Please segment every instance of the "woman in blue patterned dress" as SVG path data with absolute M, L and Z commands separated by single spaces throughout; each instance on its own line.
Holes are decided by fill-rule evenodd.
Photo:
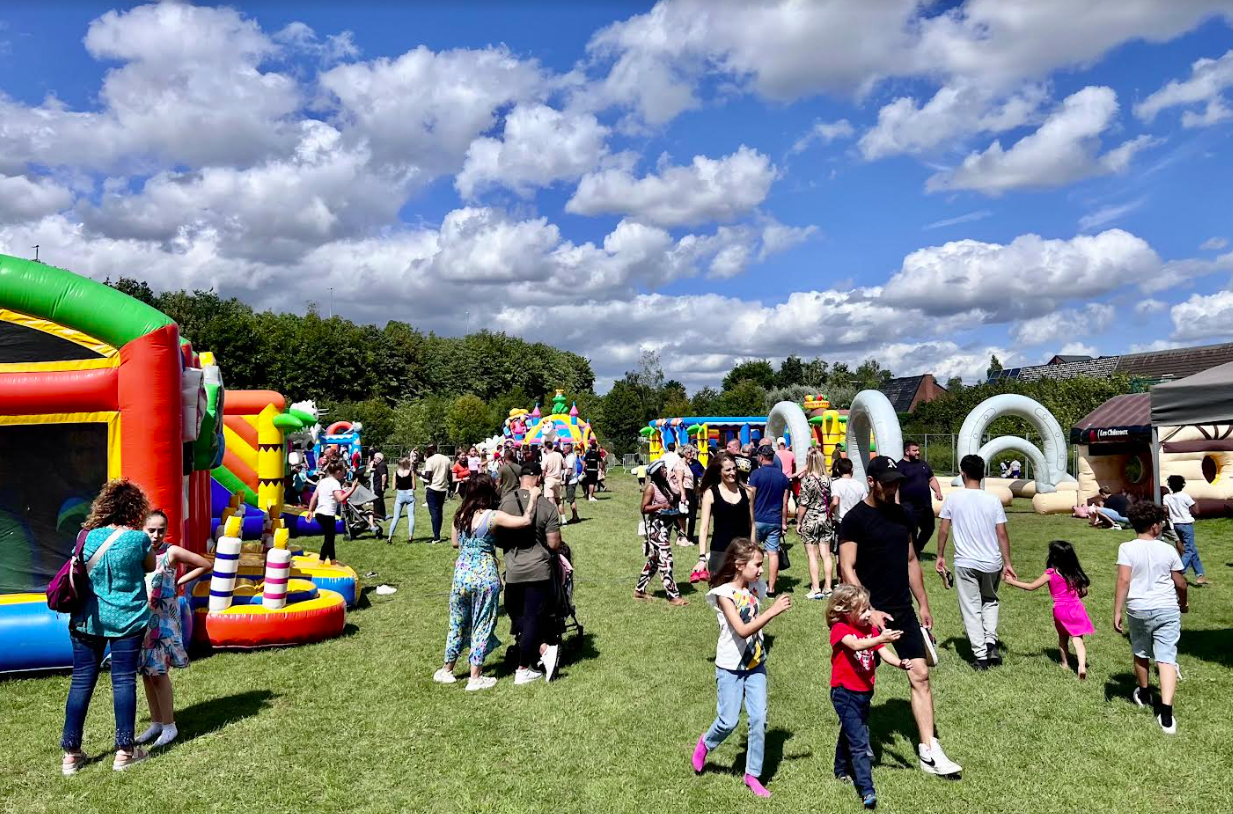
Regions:
M 175 545 L 166 545 L 167 517 L 161 510 L 155 510 L 147 516 L 143 529 L 150 538 L 156 557 L 156 566 L 149 579 L 150 622 L 144 638 L 139 666 L 150 711 L 151 726 L 135 739 L 140 745 L 154 740 L 153 747 L 165 746 L 177 737 L 178 731 L 175 723 L 172 686 L 168 669 L 188 667 L 188 657 L 184 646 L 177 587 L 190 583 L 211 570 L 211 562 L 204 557 Z M 180 565 L 193 569 L 177 579 L 177 573 Z
M 456 682 L 453 670 L 461 652 L 465 637 L 469 639 L 470 676 L 466 689 L 472 691 L 488 689 L 495 685 L 497 679 L 481 675 L 484 659 L 500 644 L 494 633 L 501 584 L 495 551 L 495 528 L 517 529 L 530 527 L 540 490 L 533 488 L 523 515 L 513 515 L 494 509 L 498 504 L 497 492 L 491 478 L 474 476 L 468 483 L 463 502 L 456 514 L 452 526 L 452 545 L 459 550 L 450 597 L 450 625 L 446 643 L 444 666 L 433 675 L 435 682 L 447 684 Z

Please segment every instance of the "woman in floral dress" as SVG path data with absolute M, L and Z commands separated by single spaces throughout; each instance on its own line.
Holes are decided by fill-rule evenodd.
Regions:
M 834 567 L 830 546 L 832 531 L 829 510 L 831 499 L 830 480 L 827 474 L 822 451 L 816 447 L 809 450 L 803 471 L 800 494 L 797 500 L 797 529 L 806 547 L 811 585 L 807 599 L 826 599 L 832 592 Z M 823 559 L 823 585 L 819 585 L 819 570 L 818 565 L 819 549 Z
M 174 714 L 173 695 L 169 669 L 188 667 L 188 659 L 183 640 L 178 593 L 177 588 L 194 580 L 211 570 L 211 562 L 205 558 L 176 545 L 166 545 L 167 517 L 160 509 L 148 514 L 143 530 L 151 539 L 156 557 L 156 568 L 148 577 L 148 588 L 151 616 L 143 644 L 138 670 L 142 676 L 151 717 L 151 726 L 135 739 L 138 744 L 154 740 L 153 747 L 165 746 L 178 736 Z M 192 569 L 177 580 L 177 573 L 181 565 Z
M 495 528 L 522 529 L 531 525 L 540 489 L 532 489 L 523 515 L 513 515 L 494 509 L 499 504 L 496 489 L 491 478 L 471 478 L 452 526 L 452 545 L 459 550 L 450 597 L 450 625 L 446 643 L 444 665 L 432 676 L 437 683 L 448 684 L 456 682 L 453 671 L 466 637 L 469 641 L 470 676 L 466 689 L 472 691 L 488 689 L 495 685 L 497 679 L 481 675 L 484 659 L 500 644 L 494 634 L 501 585 L 495 551 Z

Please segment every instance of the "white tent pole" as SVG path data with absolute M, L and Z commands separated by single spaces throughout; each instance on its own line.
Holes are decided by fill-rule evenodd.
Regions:
M 1160 457 L 1160 447 L 1159 428 L 1153 424 L 1151 437 L 1152 467 L 1153 501 L 1158 507 L 1162 503 L 1160 478 L 1161 474 Z

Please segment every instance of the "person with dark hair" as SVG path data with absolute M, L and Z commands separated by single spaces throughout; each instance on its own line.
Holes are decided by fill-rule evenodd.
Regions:
M 336 525 L 341 505 L 347 501 L 360 485 L 357 481 L 344 491 L 340 480 L 345 476 L 346 467 L 341 460 L 331 460 L 326 469 L 326 476 L 320 479 L 308 506 L 309 515 L 315 518 L 322 530 L 323 541 L 319 554 L 322 561 L 336 559 Z
M 1183 576 L 1188 569 L 1193 568 L 1199 585 L 1209 584 L 1197 547 L 1195 536 L 1194 515 L 1198 513 L 1195 501 L 1183 491 L 1186 481 L 1181 475 L 1171 475 L 1167 479 L 1169 493 L 1163 497 L 1163 504 L 1168 511 L 1169 518 L 1178 539 L 1178 546 L 1183 566 Z
M 415 526 L 415 477 L 414 464 L 410 455 L 405 455 L 397 461 L 394 480 L 396 495 L 392 522 L 388 531 L 387 544 L 392 543 L 401 515 L 405 508 L 408 522 L 407 535 L 408 545 L 412 542 Z
M 602 456 L 597 440 L 593 439 L 584 454 L 584 464 L 585 474 L 584 479 L 586 495 L 588 502 L 597 502 L 596 493 L 600 479 L 600 471 Z
M 979 455 L 966 455 L 960 462 L 964 488 L 949 494 L 943 502 L 935 568 L 940 575 L 947 573 L 945 554 L 946 545 L 953 529 L 955 548 L 955 584 L 961 615 L 977 669 L 982 670 L 1002 665 L 997 629 L 999 614 L 998 588 L 1002 578 L 1018 578 L 1011 563 L 1006 516 L 1000 499 L 981 488 L 986 471 L 985 461 Z
M 500 509 L 509 514 L 532 512 L 532 522 L 529 528 L 502 531 L 497 538 L 498 545 L 505 551 L 505 609 L 511 621 L 511 630 L 518 638 L 518 665 L 515 675 L 515 685 L 531 683 L 541 678 L 551 682 L 556 670 L 559 648 L 555 632 L 548 623 L 556 601 L 552 579 L 553 559 L 562 546 L 559 517 L 556 506 L 540 492 L 542 473 L 541 465 L 532 459 L 521 464 L 520 488 L 507 493 L 501 500 Z
M 738 478 L 736 461 L 729 454 L 713 456 L 702 481 L 702 497 L 699 542 L 699 561 L 694 570 L 697 575 L 703 571 L 714 573 L 722 563 L 725 550 L 733 539 L 752 536 L 754 526 L 753 503 L 748 489 Z M 713 518 L 714 524 L 713 533 L 711 527 Z
M 1180 557 L 1176 549 L 1159 539 L 1167 514 L 1164 508 L 1148 501 L 1138 501 L 1131 506 L 1129 519 L 1137 534 L 1136 539 L 1119 546 L 1114 608 L 1114 628 L 1120 635 L 1123 631 L 1123 610 L 1126 614 L 1133 656 L 1136 686 L 1131 699 L 1140 707 L 1150 706 L 1150 659 L 1155 659 L 1160 682 L 1160 703 L 1157 714 L 1157 722 L 1166 734 L 1176 734 L 1177 723 L 1173 713 L 1174 697 L 1178 678 L 1177 653 L 1181 630 L 1181 614 L 1188 612 L 1187 586 Z
M 512 448 L 508 448 L 499 454 L 501 462 L 497 469 L 496 480 L 499 494 L 502 499 L 514 490 L 518 488 L 521 469 L 516 459 L 516 453 Z
M 141 528 L 149 512 L 148 500 L 140 486 L 124 478 L 108 482 L 94 501 L 84 525 L 85 535 L 81 556 L 85 560 L 90 585 L 79 608 L 69 616 L 69 634 L 73 655 L 73 674 L 66 703 L 61 745 L 64 751 L 62 774 L 75 775 L 89 760 L 81 748 L 85 720 L 106 650 L 110 649 L 115 730 L 113 770 L 121 771 L 147 758 L 147 751 L 133 744 L 136 715 L 136 674 L 151 613 L 144 576 L 157 566 L 150 538 Z
M 428 445 L 425 450 L 426 458 L 422 475 L 425 483 L 425 495 L 432 527 L 432 545 L 441 542 L 441 528 L 443 520 L 443 509 L 451 487 L 451 460 L 446 456 L 439 453 L 436 445 Z
M 686 540 L 693 545 L 697 545 L 696 526 L 699 509 L 701 490 L 701 482 L 706 470 L 700 462 L 698 449 L 692 445 L 687 445 L 682 452 L 690 476 L 686 482 L 687 513 Z
M 1058 637 L 1060 661 L 1064 668 L 1069 668 L 1069 644 L 1074 646 L 1078 666 L 1077 673 L 1080 680 L 1085 679 L 1087 674 L 1085 636 L 1093 634 L 1095 630 L 1083 602 L 1091 582 L 1082 568 L 1072 545 L 1067 541 L 1055 540 L 1049 544 L 1045 572 L 1036 580 L 1029 583 L 1010 577 L 1005 580 L 1009 584 L 1028 591 L 1034 591 L 1048 583 L 1053 601 L 1053 615 Z
M 931 497 L 936 497 L 940 502 L 943 498 L 939 482 L 929 464 L 921 459 L 920 445 L 911 439 L 904 443 L 904 459 L 898 463 L 898 468 L 904 479 L 899 491 L 900 501 L 915 522 L 913 541 L 918 558 L 933 534 L 935 525 L 933 506 Z
M 679 498 L 669 485 L 666 466 L 662 458 L 649 465 L 647 472 L 649 482 L 642 496 L 641 511 L 645 519 L 647 532 L 644 544 L 644 554 L 647 558 L 634 588 L 634 598 L 642 600 L 651 598 L 646 589 L 655 570 L 659 570 L 669 604 L 676 606 L 688 605 L 688 601 L 682 598 L 673 575 L 673 562 L 670 524 L 675 524 L 680 513 Z
M 467 484 L 461 506 L 456 513 L 451 528 L 452 546 L 459 551 L 449 598 L 450 621 L 443 667 L 432 676 L 437 683 L 450 684 L 456 681 L 453 670 L 466 638 L 469 642 L 470 677 L 466 689 L 470 691 L 486 690 L 495 685 L 496 678 L 482 676 L 484 659 L 499 643 L 494 635 L 501 585 L 495 550 L 495 529 L 525 529 L 531 524 L 537 489 L 532 490 L 532 499 L 519 516 L 496 510 L 497 494 L 492 480 L 476 472 Z
M 913 539 L 916 523 L 896 501 L 899 485 L 903 478 L 895 462 L 885 455 L 871 458 L 866 471 L 869 493 L 866 499 L 852 508 L 842 521 L 839 534 L 840 566 L 844 583 L 867 587 L 874 609 L 870 620 L 878 627 L 903 631 L 895 647 L 900 658 L 912 661 L 909 673 L 911 706 L 918 730 L 918 764 L 922 771 L 942 776 L 952 776 L 961 773 L 961 767 L 946 756 L 936 736 L 932 695 L 926 657 L 925 630 L 933 627 L 933 620 Z M 913 597 L 919 606 L 920 622 L 912 606 Z
M 375 452 L 372 457 L 371 468 L 371 474 L 372 490 L 376 496 L 372 504 L 374 517 L 383 521 L 387 518 L 385 499 L 385 494 L 389 481 L 389 469 L 382 452 Z
M 717 687 L 717 717 L 697 742 L 690 761 L 696 774 L 702 773 L 709 752 L 719 747 L 737 727 L 743 702 L 748 720 L 748 740 L 744 777 L 744 784 L 759 797 L 770 797 L 770 792 L 761 784 L 765 743 L 767 686 L 766 651 L 762 630 L 770 620 L 790 609 L 792 604 L 790 595 L 779 596 L 765 613 L 760 613 L 760 599 L 765 598 L 765 585 L 761 580 L 763 555 L 758 545 L 744 536 L 733 540 L 725 547 L 723 560 L 711 575 L 707 601 L 716 611 L 719 627 L 719 634 L 714 661 Z
M 786 536 L 789 499 L 791 495 L 791 482 L 777 462 L 774 448 L 767 444 L 758 449 L 759 466 L 749 477 L 749 488 L 753 494 L 756 539 L 766 553 L 768 596 L 774 596 L 778 576 L 781 544 Z

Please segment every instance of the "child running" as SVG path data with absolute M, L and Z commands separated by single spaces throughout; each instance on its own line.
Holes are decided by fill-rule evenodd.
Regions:
M 1077 661 L 1077 673 L 1080 680 L 1087 679 L 1087 661 L 1084 637 L 1094 633 L 1094 628 L 1083 602 L 1091 582 L 1080 565 L 1072 545 L 1066 541 L 1056 540 L 1049 544 L 1045 572 L 1037 579 L 1030 583 L 1014 578 L 1007 578 L 1006 582 L 1015 587 L 1034 592 L 1048 582 L 1053 601 L 1053 615 L 1057 632 L 1061 665 L 1069 670 L 1069 646 L 1073 645 Z
M 174 713 L 173 692 L 169 669 L 188 667 L 188 658 L 184 645 L 177 588 L 193 581 L 211 570 L 210 560 L 176 545 L 165 545 L 168 520 L 164 512 L 156 509 L 147 516 L 143 530 L 151 539 L 156 559 L 155 569 L 148 577 L 151 617 L 142 646 L 139 667 L 150 712 L 151 726 L 135 739 L 140 745 L 154 740 L 153 747 L 164 747 L 178 736 Z M 177 580 L 177 570 L 182 565 L 191 569 Z
M 1167 478 L 1169 493 L 1163 497 L 1163 504 L 1168 511 L 1169 517 L 1178 540 L 1179 553 L 1182 559 L 1183 576 L 1188 569 L 1193 569 L 1199 585 L 1209 585 L 1197 548 L 1195 536 L 1194 516 L 1197 512 L 1195 500 L 1183 491 L 1186 481 L 1181 475 L 1172 475 Z
M 717 718 L 698 741 L 692 755 L 692 764 L 696 773 L 702 773 L 708 752 L 718 747 L 736 729 L 743 700 L 748 718 L 748 742 L 744 782 L 758 797 L 771 797 L 770 793 L 760 782 L 765 745 L 767 685 L 766 654 L 762 630 L 769 621 L 791 607 L 790 595 L 780 595 L 765 614 L 759 614 L 759 599 L 765 596 L 766 587 L 762 580 L 763 554 L 759 546 L 748 538 L 738 538 L 731 541 L 720 567 L 709 581 L 712 587 L 706 599 L 717 611 L 719 634 L 716 650 Z
M 834 770 L 837 779 L 854 784 L 865 808 L 875 809 L 877 801 L 872 779 L 868 722 L 878 657 L 895 667 L 908 671 L 911 662 L 883 649 L 883 645 L 899 639 L 902 631 L 877 629 L 870 622 L 872 608 L 868 591 L 861 586 L 837 585 L 830 598 L 826 613 L 832 651 L 831 698 L 841 726 L 836 748 Z

